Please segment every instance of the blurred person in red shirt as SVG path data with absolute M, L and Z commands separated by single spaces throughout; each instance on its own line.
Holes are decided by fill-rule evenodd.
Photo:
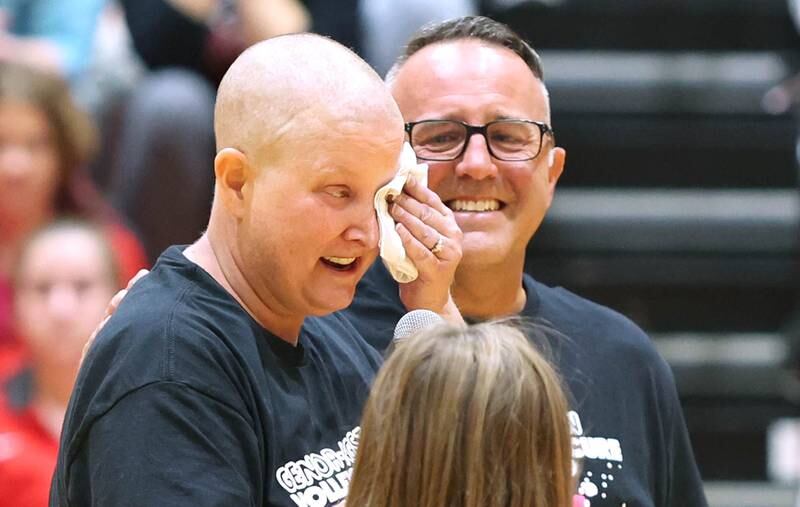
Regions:
M 3 383 L 0 395 L 0 507 L 41 507 L 47 505 L 51 479 L 57 456 L 60 430 L 79 364 L 82 348 L 93 327 L 103 316 L 106 304 L 118 287 L 118 275 L 113 255 L 103 230 L 84 222 L 74 221 L 58 221 L 33 234 L 23 247 L 14 272 L 14 316 L 19 334 L 29 352 L 31 365 Z
M 10 281 L 11 270 L 21 246 L 32 231 L 60 217 L 75 217 L 91 221 L 101 226 L 112 246 L 122 279 L 127 279 L 147 264 L 143 250 L 136 237 L 120 221 L 93 185 L 84 167 L 96 151 L 97 137 L 95 128 L 89 117 L 75 105 L 65 82 L 59 78 L 18 64 L 3 62 L 0 66 L 0 379 L 5 378 L 21 364 L 24 353 L 11 326 L 11 302 L 13 298 Z

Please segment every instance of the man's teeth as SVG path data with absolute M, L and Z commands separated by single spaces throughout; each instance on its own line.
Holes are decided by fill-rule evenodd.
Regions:
M 454 211 L 497 211 L 500 207 L 500 202 L 493 199 L 487 200 L 454 200 L 449 203 L 449 207 Z
M 339 257 L 322 257 L 327 261 L 336 264 L 345 266 L 353 263 L 357 259 L 354 257 L 345 258 Z

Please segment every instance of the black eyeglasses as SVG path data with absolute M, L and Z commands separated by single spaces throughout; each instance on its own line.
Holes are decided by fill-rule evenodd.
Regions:
M 540 154 L 545 134 L 555 135 L 553 129 L 545 123 L 532 120 L 514 119 L 494 120 L 482 126 L 471 125 L 464 122 L 452 120 L 427 120 L 406 123 L 405 128 L 411 145 L 419 159 L 430 161 L 451 161 L 463 156 L 470 138 L 475 134 L 481 134 L 486 141 L 488 150 L 491 156 L 502 161 L 525 161 L 533 159 Z

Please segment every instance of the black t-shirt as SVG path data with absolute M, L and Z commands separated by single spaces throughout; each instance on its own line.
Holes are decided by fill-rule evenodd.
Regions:
M 135 285 L 98 337 L 80 371 L 65 420 L 50 505 L 62 507 L 115 506 L 260 506 L 333 505 L 344 499 L 359 437 L 359 416 L 381 358 L 341 314 L 306 319 L 296 348 L 267 332 L 246 313 L 236 301 L 203 270 L 185 258 L 175 246 L 163 254 L 151 273 Z
M 579 493 L 583 494 L 593 507 L 619 507 L 624 503 L 630 507 L 698 507 L 707 505 L 693 455 L 671 372 L 644 332 L 628 319 L 609 309 L 591 302 L 561 288 L 549 288 L 525 274 L 523 282 L 528 299 L 521 315 L 550 329 L 544 333 L 546 340 L 542 347 L 564 379 L 573 407 L 569 414 Z M 381 263 L 377 261 L 360 282 L 355 301 L 345 313 L 365 338 L 380 351 L 385 350 L 391 340 L 393 326 L 406 311 L 398 295 L 397 285 Z

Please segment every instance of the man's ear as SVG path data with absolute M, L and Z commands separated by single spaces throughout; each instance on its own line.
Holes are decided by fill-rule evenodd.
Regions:
M 548 187 L 551 200 L 554 193 L 556 185 L 564 169 L 566 158 L 566 151 L 560 147 L 554 147 L 550 149 L 548 156 L 548 165 L 547 169 L 548 173 Z
M 240 218 L 244 215 L 246 195 L 245 188 L 248 183 L 252 183 L 253 172 L 248 162 L 247 156 L 239 150 L 232 148 L 224 148 L 217 153 L 214 163 L 216 182 L 216 191 L 227 211 L 236 218 Z

